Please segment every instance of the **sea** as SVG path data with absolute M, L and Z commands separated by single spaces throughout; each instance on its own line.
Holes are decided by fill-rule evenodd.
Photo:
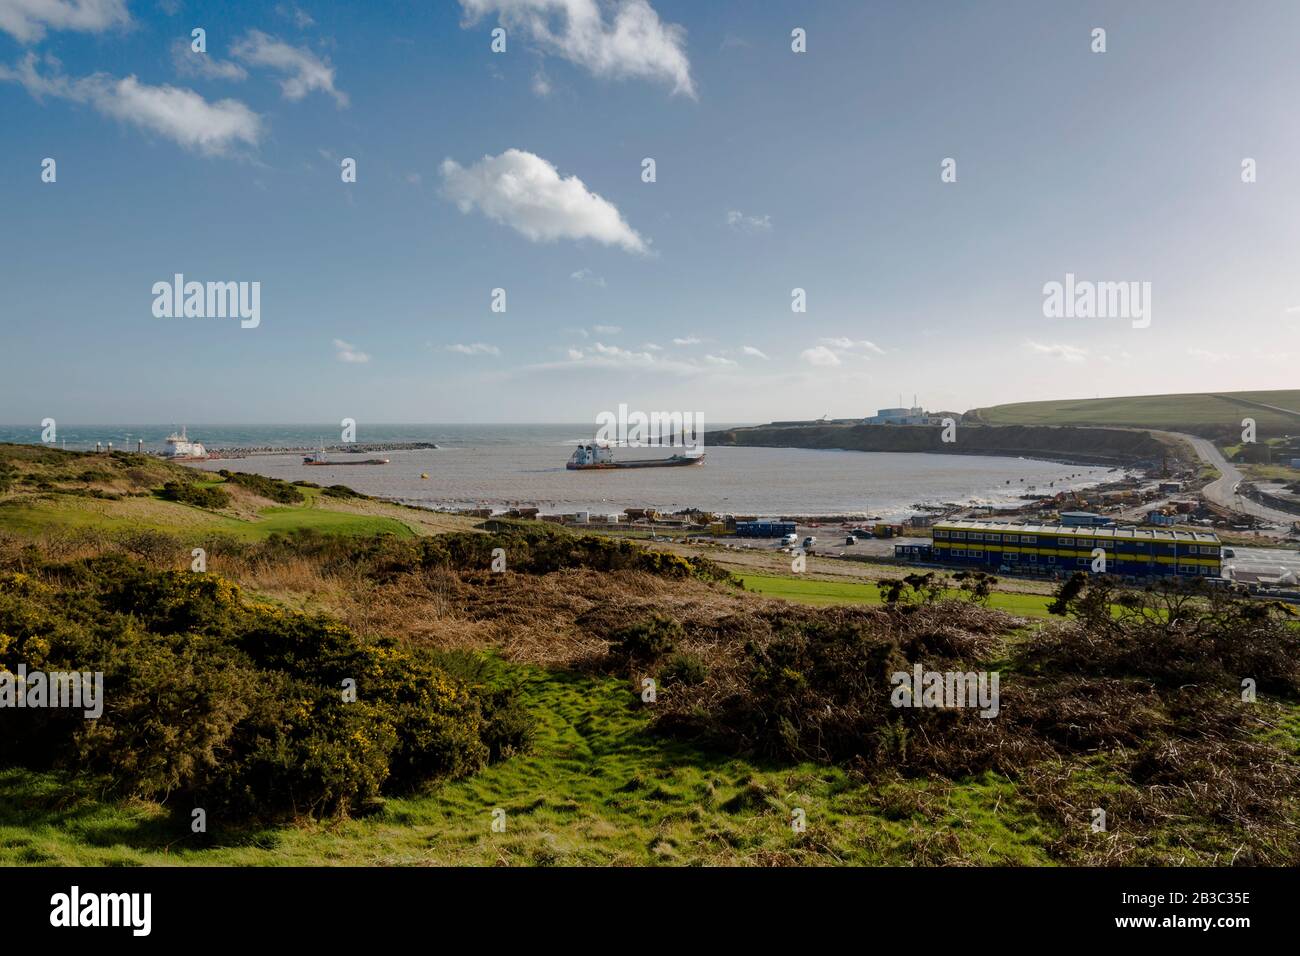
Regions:
M 764 516 L 859 515 L 894 520 L 946 505 L 985 506 L 995 510 L 1015 506 L 1030 490 L 1040 495 L 1093 486 L 1120 474 L 1104 467 L 1065 464 L 1028 458 L 718 446 L 705 446 L 706 462 L 692 467 L 570 472 L 564 467 L 575 445 L 593 436 L 592 424 L 414 424 L 362 425 L 355 430 L 358 444 L 435 442 L 437 449 L 385 451 L 355 456 L 390 458 L 389 465 L 303 466 L 302 453 L 270 454 L 192 463 L 193 467 L 214 471 L 223 468 L 321 484 L 345 484 L 365 494 L 437 509 L 537 507 L 544 513 L 612 514 L 634 506 L 670 512 L 693 508 L 712 512 Z M 188 427 L 188 437 L 211 449 L 312 448 L 325 444 L 328 458 L 348 460 L 352 455 L 327 450 L 341 441 L 339 425 L 209 425 Z M 112 442 L 114 449 L 160 451 L 173 425 L 58 425 L 55 445 L 82 451 Z M 40 426 L 0 426 L 0 441 L 40 442 Z M 617 449 L 616 458 L 663 458 L 681 448 Z

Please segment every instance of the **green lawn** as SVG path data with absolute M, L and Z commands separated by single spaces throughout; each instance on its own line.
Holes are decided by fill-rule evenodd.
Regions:
M 875 583 L 834 582 L 799 577 L 781 576 L 740 575 L 746 590 L 767 596 L 813 605 L 868 604 L 873 605 L 883 603 Z M 1017 615 L 1043 617 L 1049 616 L 1046 609 L 1053 599 L 1049 596 L 995 591 L 990 600 L 989 607 Z M 963 592 L 951 590 L 945 596 L 961 598 Z
M 1041 865 L 1052 862 L 1043 848 L 1056 836 L 1004 778 L 988 775 L 955 783 L 921 780 L 872 785 L 858 782 L 841 768 L 811 764 L 774 768 L 708 753 L 646 733 L 646 709 L 627 681 L 530 669 L 522 670 L 527 703 L 541 721 L 535 748 L 465 780 L 441 785 L 426 794 L 390 800 L 379 814 L 363 819 L 223 834 L 214 819 L 205 838 L 189 833 L 189 807 L 176 806 L 174 816 L 158 804 L 69 797 L 68 783 L 55 775 L 0 770 L 0 865 L 205 865 L 620 864 L 894 864 L 964 862 L 979 864 Z M 806 812 L 806 832 L 797 835 L 790 823 L 794 807 Z M 491 832 L 493 809 L 505 809 L 506 832 Z

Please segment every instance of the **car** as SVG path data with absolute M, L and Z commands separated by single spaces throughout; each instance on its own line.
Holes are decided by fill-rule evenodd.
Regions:
M 1225 558 L 1235 558 L 1235 553 L 1234 549 L 1226 547 L 1222 549 L 1222 556 Z
M 815 536 L 808 536 L 804 538 L 802 547 L 806 550 L 811 550 L 816 543 L 817 539 Z
M 791 533 L 783 536 L 781 540 L 781 547 L 786 547 L 795 545 L 798 541 L 798 537 L 797 534 Z

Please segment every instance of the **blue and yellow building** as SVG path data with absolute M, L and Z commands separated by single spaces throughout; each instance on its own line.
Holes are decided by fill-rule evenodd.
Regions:
M 1164 528 L 1151 529 L 1067 526 L 1059 524 L 1016 524 L 961 520 L 935 523 L 932 530 L 932 546 L 928 560 L 945 565 L 1026 573 L 1065 573 L 1091 569 L 1098 548 L 1106 555 L 1106 573 L 1124 576 L 1143 577 L 1171 576 L 1220 578 L 1222 542 L 1213 532 L 1176 531 Z

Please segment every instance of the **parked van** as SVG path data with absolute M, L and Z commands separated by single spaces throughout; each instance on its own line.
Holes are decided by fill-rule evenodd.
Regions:
M 791 533 L 783 536 L 781 540 L 781 546 L 783 547 L 796 545 L 798 541 L 798 537 L 797 534 Z

